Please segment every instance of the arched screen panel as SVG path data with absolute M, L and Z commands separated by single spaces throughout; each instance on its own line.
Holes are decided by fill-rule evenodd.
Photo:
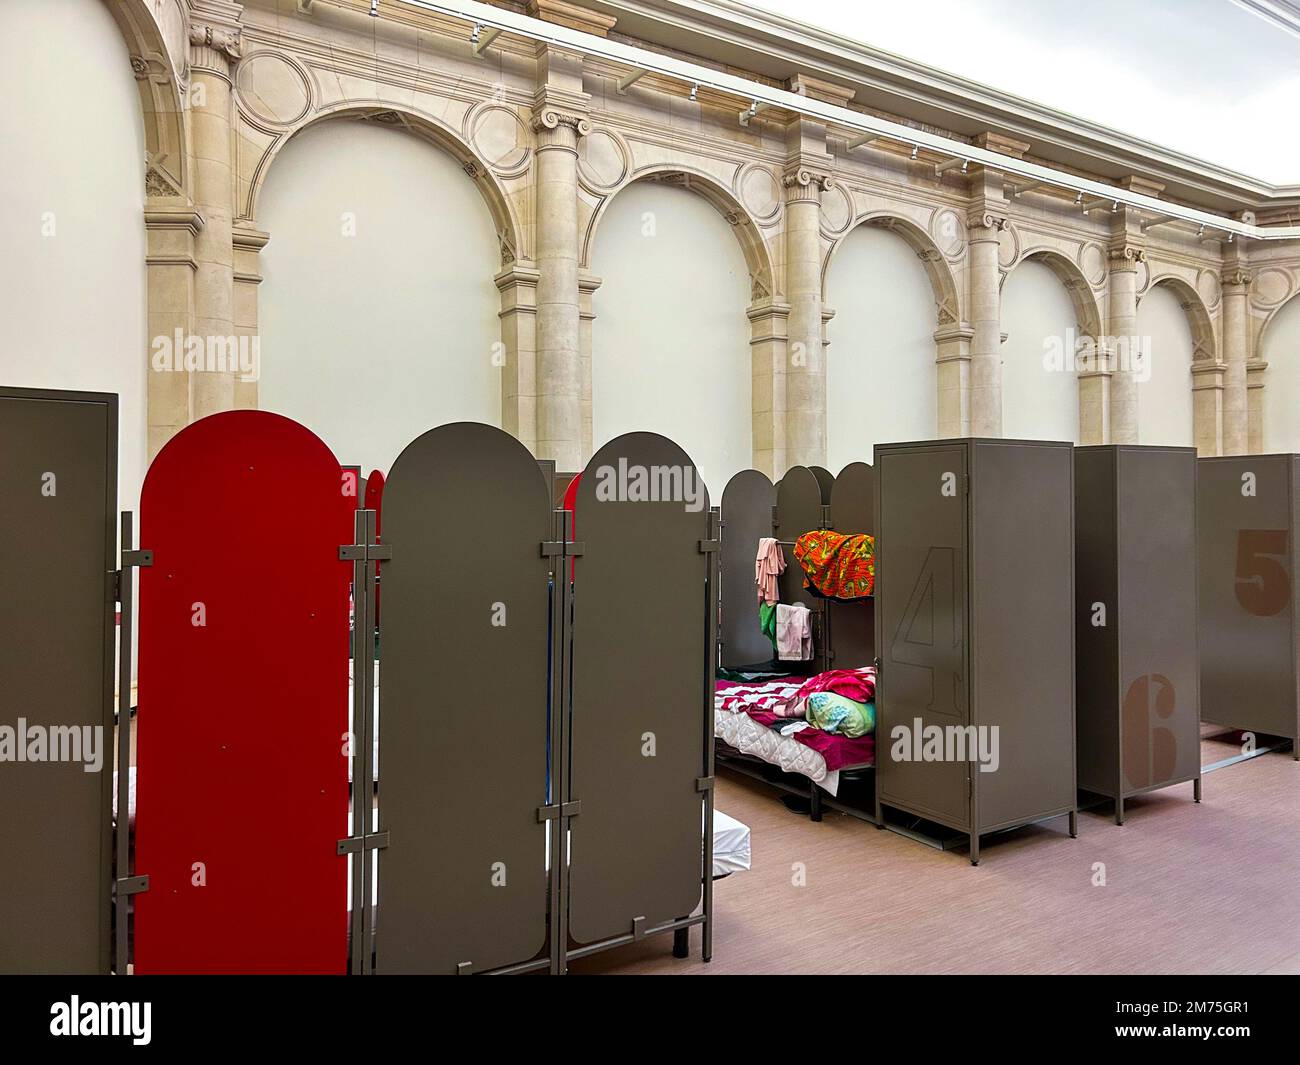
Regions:
M 773 653 L 771 642 L 760 630 L 755 579 L 755 564 L 758 542 L 762 537 L 773 537 L 773 509 L 776 503 L 776 490 L 766 475 L 756 470 L 744 470 L 733 476 L 725 487 L 722 498 L 722 605 L 721 609 L 722 665 L 731 667 L 769 662 Z
M 379 856 L 376 967 L 378 973 L 456 973 L 461 964 L 479 972 L 531 960 L 545 945 L 547 925 L 546 833 L 537 811 L 547 802 L 549 563 L 540 546 L 550 539 L 551 504 L 544 475 L 527 449 L 509 434 L 481 423 L 454 423 L 428 431 L 405 448 L 394 464 L 384 489 L 383 543 L 393 556 L 382 564 L 383 618 L 379 721 L 380 827 L 391 839 Z
M 348 583 L 351 567 L 339 559 L 339 545 L 351 542 L 356 495 L 349 495 L 337 460 L 319 438 L 298 423 L 266 411 L 219 413 L 184 428 L 157 456 L 145 480 L 140 545 L 154 553 L 153 566 L 141 570 L 136 873 L 150 876 L 149 890 L 135 897 L 135 971 L 139 973 L 343 973 L 347 957 L 346 864 L 335 848 L 347 832 Z
M 712 657 L 706 627 L 708 555 L 701 550 L 709 527 L 708 495 L 690 458 L 673 442 L 652 433 L 631 433 L 609 442 L 587 464 L 576 499 L 576 525 L 582 535 L 576 564 L 573 605 L 570 800 L 581 804 L 571 821 L 570 926 L 574 939 L 586 944 L 632 932 L 637 917 L 650 928 L 690 914 L 701 899 L 703 803 L 697 779 L 706 773 L 704 718 Z

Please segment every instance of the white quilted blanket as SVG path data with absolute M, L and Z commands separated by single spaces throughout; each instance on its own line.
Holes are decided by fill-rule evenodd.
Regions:
M 825 760 L 819 752 L 799 742 L 792 736 L 782 736 L 775 731 L 760 724 L 744 712 L 730 712 L 715 706 L 715 736 L 743 753 L 757 757 L 787 772 L 803 774 L 832 796 L 837 795 L 839 771 L 828 771 Z

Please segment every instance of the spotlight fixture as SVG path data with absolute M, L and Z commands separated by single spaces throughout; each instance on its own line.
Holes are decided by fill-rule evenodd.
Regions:
M 378 6 L 379 0 L 371 0 L 369 15 L 376 18 L 378 17 Z
M 1083 198 L 1083 192 L 1079 191 L 1076 196 L 1074 203 L 1076 206 L 1081 205 Z
M 692 85 L 689 95 L 689 100 L 696 103 L 699 83 L 695 81 Z
M 919 151 L 919 145 L 914 145 L 909 159 L 913 160 L 913 161 L 917 159 Z
M 1197 234 L 1198 238 L 1203 236 L 1205 232 L 1205 224 L 1200 224 Z
M 471 32 L 470 41 L 471 44 L 477 44 L 479 40 L 482 27 L 481 24 L 475 23 Z

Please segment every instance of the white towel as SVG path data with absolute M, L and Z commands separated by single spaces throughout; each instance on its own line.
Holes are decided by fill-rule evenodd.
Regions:
M 812 659 L 812 638 L 809 609 L 803 604 L 778 604 L 776 610 L 776 631 L 778 658 L 784 661 L 806 661 Z

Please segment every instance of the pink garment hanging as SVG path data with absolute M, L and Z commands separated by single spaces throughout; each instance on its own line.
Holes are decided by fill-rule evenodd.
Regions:
M 776 631 L 778 658 L 784 661 L 806 661 L 812 659 L 812 637 L 809 608 L 802 604 L 777 604 L 776 613 Z
M 759 540 L 756 562 L 755 577 L 759 602 L 774 605 L 778 600 L 778 578 L 784 571 L 786 565 L 783 552 L 779 543 L 775 538 L 765 537 Z

